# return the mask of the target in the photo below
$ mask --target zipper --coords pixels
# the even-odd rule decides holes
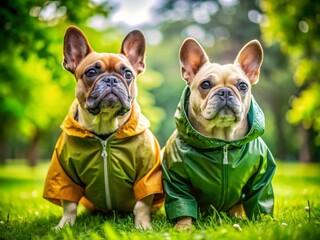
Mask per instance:
[[[105,189],[106,205],[108,210],[111,210],[112,208],[111,200],[110,195],[110,191],[108,173],[108,163],[107,159],[108,155],[107,150],[107,143],[111,136],[109,138],[105,140],[99,139],[101,143],[102,147],[102,151],[101,155],[103,159],[104,177]]]
[[[228,146],[230,145],[225,145],[223,148],[223,162],[224,166],[226,164],[228,164]]]
[[[223,147],[223,157],[222,164],[223,162],[222,169],[222,185],[221,194],[220,209],[222,208],[225,202],[226,197],[227,193],[227,190],[226,190],[228,186],[227,172],[228,166],[227,166],[229,162],[228,159],[228,149],[229,145],[228,144]]]

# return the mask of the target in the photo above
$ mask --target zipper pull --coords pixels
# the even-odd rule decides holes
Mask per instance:
[[[107,153],[106,149],[107,141],[105,141],[101,140],[101,142],[103,149],[101,155],[104,159],[107,157]]]
[[[228,164],[228,145],[225,145],[223,148],[223,164]]]

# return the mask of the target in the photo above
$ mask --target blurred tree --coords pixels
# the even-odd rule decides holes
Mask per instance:
[[[53,128],[61,120],[66,108],[73,98],[71,94],[73,86],[61,72],[60,62],[62,58],[61,53],[61,46],[58,51],[57,45],[61,45],[65,23],[83,24],[93,13],[108,14],[109,9],[106,3],[94,4],[89,1],[76,2],[72,1],[46,1],[42,0],[32,1],[23,1],[14,0],[1,2],[0,17],[0,24],[4,27],[0,29],[0,69],[2,73],[0,80],[1,84],[0,97],[0,117],[2,121],[0,132],[0,143],[1,153],[0,160],[4,160],[8,154],[6,150],[9,143],[16,145],[16,149],[21,152],[24,139],[29,139],[28,143],[27,158],[30,165],[35,165],[38,158],[39,142],[43,133]],[[58,109],[57,101],[61,107]]]
[[[290,68],[294,69],[294,81],[299,90],[297,96],[291,98],[291,104],[292,108],[287,112],[287,118],[289,122],[298,126],[298,131],[301,136],[300,151],[300,160],[305,161],[316,160],[320,160],[320,104],[319,100],[320,96],[320,70],[319,66],[320,62],[320,4],[310,1],[265,0],[262,0],[261,6],[267,17],[267,21],[262,26],[263,36],[266,41],[271,44],[277,42],[280,44],[282,52],[290,58]]]
[[[162,4],[157,11],[162,17],[161,31],[163,35],[163,41],[160,45],[161,53],[167,56],[152,60],[152,68],[165,73],[164,83],[154,92],[158,104],[167,110],[168,120],[163,122],[161,126],[162,131],[158,134],[162,145],[174,129],[173,115],[185,83],[180,76],[180,69],[178,55],[179,48],[184,38],[191,37],[197,39],[206,50],[211,60],[221,63],[232,62],[243,45],[253,39],[260,39],[260,23],[263,21],[259,2],[240,0],[218,0],[214,1],[194,0],[164,0]],[[281,53],[278,46],[264,47],[265,57],[258,86],[253,87],[254,96],[262,106],[266,115],[266,131],[264,138],[276,157],[283,159],[296,158],[293,153],[297,151],[296,141],[291,140],[296,138],[293,128],[286,122],[285,113],[289,109],[288,98],[295,93],[295,88],[292,82],[292,76],[288,70],[288,62],[287,57]],[[284,86],[287,91],[282,91]]]
[[[50,1],[42,0],[28,1],[13,0],[1,2],[0,15],[0,24],[4,27],[0,29],[0,69],[1,73],[0,80],[0,162],[9,157],[27,157],[29,165],[35,165],[41,152],[48,158],[56,141],[51,138],[56,138],[60,131],[57,127],[63,119],[67,112],[70,105],[74,98],[75,81],[70,73],[63,71],[61,66],[63,37],[66,27],[73,24],[80,27],[88,36],[93,47],[99,51],[108,51],[117,52],[120,48],[121,41],[125,34],[107,26],[102,33],[87,27],[88,21],[97,15],[106,19],[112,8],[108,1],[95,1],[91,0],[79,1]],[[148,91],[161,83],[161,77],[151,69],[145,74],[150,76],[153,81],[147,84],[147,79],[141,81],[145,83],[140,87],[139,98],[143,103],[143,108],[148,116],[158,115],[157,119],[153,117],[152,122],[155,129],[163,114],[160,108],[152,108],[154,101]]]

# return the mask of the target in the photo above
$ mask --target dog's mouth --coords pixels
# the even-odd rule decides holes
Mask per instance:
[[[219,118],[222,119],[232,119],[236,120],[236,115],[237,115],[234,108],[229,106],[226,103],[225,105],[220,107],[221,108],[213,109],[211,110],[211,114],[208,114],[208,116],[211,116],[206,119],[210,120]]]
[[[109,111],[115,112],[115,114],[119,116],[123,115],[128,112],[131,108],[132,98],[128,93],[124,87],[118,86],[117,87],[101,86],[103,82],[95,87],[89,96],[86,101],[86,105],[89,112],[94,115],[97,115],[102,112],[111,112]]]
[[[241,106],[234,98],[226,100],[222,100],[218,98],[214,97],[213,98],[209,100],[207,104],[204,108],[202,112],[203,117],[207,119],[207,120],[219,122],[225,122],[225,124],[232,123],[234,123],[240,121],[242,115],[241,114],[242,110]]]

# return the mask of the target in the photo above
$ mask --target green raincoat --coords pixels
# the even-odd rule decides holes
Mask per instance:
[[[248,114],[249,130],[246,136],[238,140],[230,141],[205,137],[199,133],[191,126],[186,114],[190,94],[190,90],[187,86],[184,91],[176,112],[175,117],[177,130],[172,135],[167,142],[165,147],[162,165],[163,165],[163,180],[166,197],[165,207],[168,219],[175,219],[182,216],[187,216],[197,219],[199,210],[204,212],[213,208],[218,211],[228,211],[231,207],[237,203],[242,203],[247,217],[250,219],[258,217],[260,213],[273,215],[274,197],[271,181],[275,171],[276,165],[271,153],[268,148],[260,137],[264,131],[264,116],[262,111],[258,105],[252,97],[250,110]]]
[[[155,193],[153,205],[154,209],[160,207],[164,200],[162,185],[162,177],[160,155],[160,149],[157,141],[149,129],[149,121],[142,115],[138,103],[133,105],[131,116],[127,123],[119,128],[114,135],[105,140],[99,138],[84,128],[75,120],[73,116],[78,103],[76,100],[71,107],[68,115],[63,122],[61,126],[63,131],[57,143],[55,148],[46,180],[43,197],[56,204],[61,205],[61,200],[66,200],[77,203],[81,200],[88,209],[93,211],[97,210],[106,212],[110,210],[128,211],[132,211],[136,201]]]

